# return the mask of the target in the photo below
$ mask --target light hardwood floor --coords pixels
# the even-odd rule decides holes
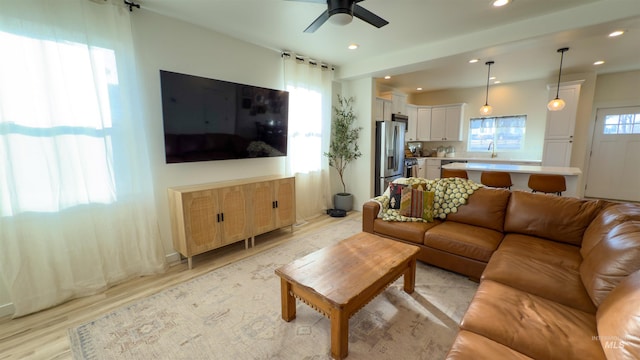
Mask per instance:
[[[177,284],[188,280],[235,261],[268,249],[293,239],[290,228],[284,228],[256,237],[255,248],[244,250],[244,241],[194,257],[193,270],[188,270],[186,260],[169,268],[167,272],[159,275],[136,278],[112,287],[99,294],[70,301],[50,309],[16,319],[0,318],[0,360],[11,359],[71,359],[70,345],[67,334],[67,329],[85,323],[126,304],[151,295]],[[345,218],[334,218],[324,215],[311,220],[304,224],[293,227],[296,237],[311,233],[345,219],[361,219],[361,212],[353,211]]]

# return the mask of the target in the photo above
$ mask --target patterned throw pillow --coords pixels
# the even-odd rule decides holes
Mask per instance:
[[[406,185],[398,184],[394,183],[390,183],[389,186],[389,208],[392,209],[400,209],[402,193],[402,189],[406,187]]]
[[[410,186],[405,186],[402,190],[401,194],[401,198],[399,212],[400,215],[408,217],[414,217],[412,214],[413,193],[414,189]]]
[[[433,222],[433,205],[435,193],[432,191],[424,191],[424,186],[421,184],[416,184],[414,185],[409,185],[403,188],[401,192],[401,198],[399,211],[399,215],[407,217],[420,218],[428,222]]]

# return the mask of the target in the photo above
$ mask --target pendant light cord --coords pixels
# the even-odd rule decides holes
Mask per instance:
[[[559,99],[559,89],[561,78],[562,68],[564,53],[570,49],[568,48],[563,48],[556,50],[561,53],[561,58],[559,71],[557,87],[557,91],[556,98],[554,99]]]
[[[487,80],[486,91],[485,106],[488,106],[488,94],[490,78],[490,69],[492,64],[494,64],[494,61],[488,61],[484,64],[488,65],[488,71]]]

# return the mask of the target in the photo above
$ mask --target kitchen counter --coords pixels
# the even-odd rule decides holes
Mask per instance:
[[[528,184],[528,179],[530,174],[544,174],[563,175],[566,181],[567,189],[563,194],[565,196],[582,197],[583,191],[581,184],[582,171],[578,168],[572,167],[556,167],[525,165],[503,164],[489,163],[452,163],[441,166],[447,169],[457,169],[466,170],[469,178],[475,182],[480,183],[480,176],[483,171],[500,171],[509,172],[513,183],[512,190],[517,190],[530,191]]]
[[[421,159],[432,159],[436,160],[457,161],[479,162],[492,163],[511,163],[526,164],[537,165],[541,164],[541,160],[521,159],[498,158],[480,157],[469,157],[458,156],[454,157],[415,157]]]

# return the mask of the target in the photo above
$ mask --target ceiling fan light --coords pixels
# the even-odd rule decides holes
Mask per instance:
[[[484,116],[491,115],[493,111],[492,106],[486,104],[480,108],[480,114]]]
[[[549,111],[559,111],[565,108],[565,101],[559,98],[555,98],[548,103],[547,107]]]
[[[352,20],[353,16],[347,13],[337,13],[333,15],[332,15],[329,20],[333,23],[337,25],[341,25],[341,26],[349,24]]]

